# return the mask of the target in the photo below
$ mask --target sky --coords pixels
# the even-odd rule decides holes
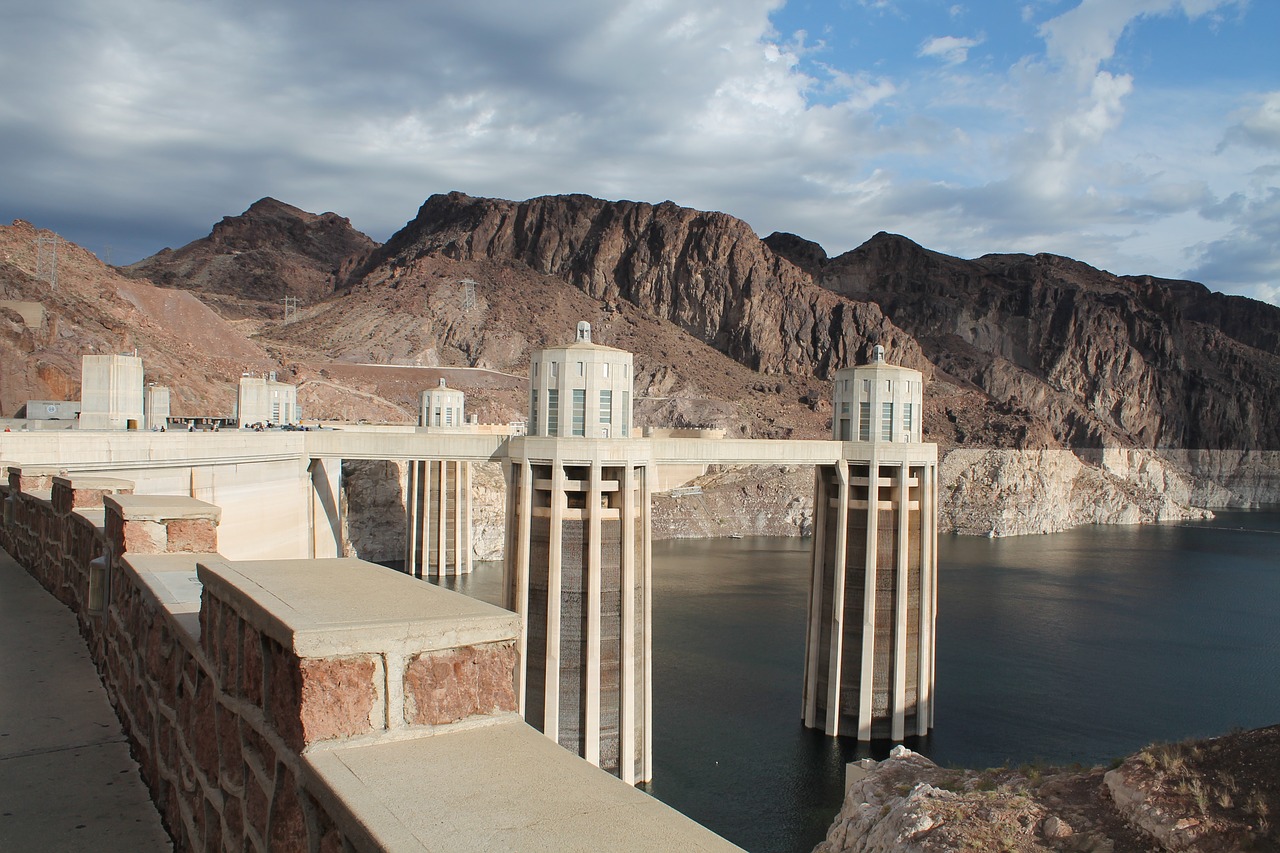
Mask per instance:
[[[1215,290],[1280,303],[1280,2],[1265,0],[472,0],[0,0],[0,223],[21,217],[122,265],[207,235],[213,224],[267,195],[312,212],[334,211],[380,242],[402,227],[430,194],[451,191],[513,199],[570,192],[723,211],[747,221],[761,236],[784,230],[817,242],[835,256],[886,230],[960,258],[1002,251],[1065,254],[1114,273],[1197,279]]]

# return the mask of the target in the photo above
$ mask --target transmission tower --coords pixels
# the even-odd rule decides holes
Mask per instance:
[[[476,305],[475,289],[477,282],[467,277],[459,282],[464,286],[462,301],[462,307],[464,312],[468,311]]]
[[[57,288],[57,246],[60,239],[55,235],[51,237],[36,237],[36,243],[37,251],[36,278],[48,281],[52,290]]]
[[[296,296],[284,296],[284,321],[286,324],[296,319],[298,311],[298,304]]]

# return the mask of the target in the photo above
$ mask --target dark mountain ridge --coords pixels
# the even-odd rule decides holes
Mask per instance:
[[[854,300],[874,300],[898,324],[914,335],[930,359],[947,373],[972,382],[996,399],[1011,401],[1046,413],[1066,444],[1086,447],[1118,442],[1150,447],[1280,448],[1280,413],[1275,404],[1280,387],[1280,363],[1274,343],[1280,324],[1280,309],[1250,300],[1222,296],[1192,282],[1168,282],[1148,277],[1118,277],[1071,259],[1052,255],[989,255],[966,261],[926,250],[905,238],[881,233],[856,249],[820,264],[817,283]]]
[[[347,283],[351,272],[378,244],[351,226],[349,220],[334,213],[312,214],[269,197],[255,202],[241,215],[224,217],[208,235],[176,250],[167,249],[120,270],[131,277],[148,278],[157,285],[200,291],[205,294],[239,297],[253,300],[280,303],[286,295],[297,297],[302,305],[324,300]]]
[[[451,295],[468,275],[489,307],[526,298],[532,288],[572,287],[593,301],[603,318],[626,305],[675,328],[760,374],[786,379],[804,405],[817,406],[799,385],[865,359],[874,344],[884,344],[892,361],[920,369],[934,380],[930,436],[948,445],[1280,449],[1280,308],[1211,292],[1199,283],[1118,276],[1057,255],[997,254],[966,260],[930,251],[903,237],[882,233],[834,259],[813,242],[785,233],[760,239],[747,224],[727,214],[629,201],[610,202],[583,195],[548,196],[517,202],[452,193],[430,196],[405,227],[379,247],[332,213],[317,217],[268,199],[221,223],[200,246],[201,264],[183,266],[196,244],[133,265],[176,285],[213,289],[255,299],[274,299],[283,288],[315,295],[314,321],[263,331],[282,346],[324,348],[330,357],[521,368],[542,334],[455,313]],[[650,374],[683,368],[668,351],[685,346],[655,346]],[[313,273],[272,284],[261,279],[300,269]],[[275,266],[253,267],[255,253],[269,250]],[[790,389],[775,401],[780,410],[797,405]],[[403,343],[380,349],[376,341],[400,336]],[[543,318],[569,327],[577,317]]]

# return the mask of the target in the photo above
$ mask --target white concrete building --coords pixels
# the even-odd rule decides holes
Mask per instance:
[[[301,416],[297,404],[297,386],[277,381],[274,370],[267,377],[243,373],[239,383],[236,414],[237,422],[240,427],[259,423],[280,425],[298,422]]]
[[[145,392],[144,409],[146,421],[146,429],[151,430],[158,430],[162,428],[166,428],[170,414],[170,392],[167,386],[151,383],[146,386]]]
[[[629,438],[631,433],[632,354],[619,349],[592,343],[590,323],[579,322],[575,342],[567,346],[547,348],[532,354],[530,371],[530,402],[527,434],[531,436],[610,438]]]
[[[464,408],[464,394],[461,390],[448,388],[445,379],[441,377],[438,387],[422,391],[420,395],[420,410],[419,427],[457,428],[465,425]]]
[[[832,439],[839,441],[921,443],[922,395],[923,378],[918,370],[887,364],[884,360],[883,347],[875,346],[870,364],[837,371],[834,381]]]
[[[859,740],[892,739],[927,734],[933,723],[936,569],[937,446],[921,442],[920,420],[923,376],[917,371],[885,364],[882,347],[876,347],[870,364],[836,372],[833,437],[844,442],[839,462],[817,466],[816,480],[813,563],[809,608],[803,708],[804,725],[834,734],[856,735]]]
[[[81,401],[33,400],[27,400],[25,406],[25,416],[27,420],[75,420],[79,417],[81,410]]]
[[[141,429],[144,421],[143,361],[134,354],[82,355],[82,369],[80,429],[101,430]]]

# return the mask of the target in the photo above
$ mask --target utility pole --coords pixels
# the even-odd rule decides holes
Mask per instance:
[[[464,288],[463,294],[462,305],[463,311],[466,312],[475,306],[476,301],[475,294],[475,289],[477,282],[469,278],[465,278],[460,281]]]
[[[54,291],[57,287],[57,247],[59,240],[58,235],[48,237],[36,237],[36,244],[37,250],[36,279],[47,280]]]
[[[284,323],[289,323],[296,319],[298,311],[298,304],[296,296],[284,296]]]

